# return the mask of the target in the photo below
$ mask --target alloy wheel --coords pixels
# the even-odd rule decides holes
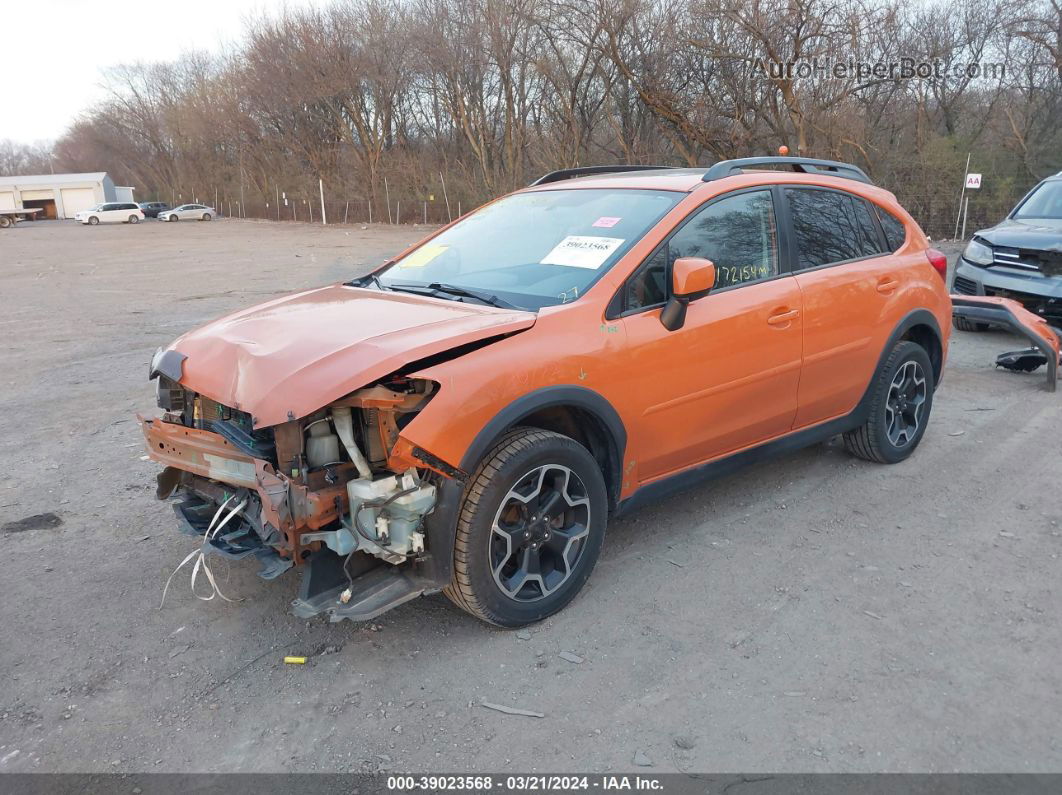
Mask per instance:
[[[518,602],[534,602],[556,592],[571,576],[585,548],[590,526],[590,503],[586,486],[572,469],[558,464],[548,464],[535,468],[519,479],[503,499],[494,519],[489,542],[489,558],[494,581],[505,595]]]
[[[886,431],[889,441],[897,448],[906,447],[916,437],[922,422],[922,415],[928,392],[927,381],[920,365],[915,361],[906,361],[897,371],[890,385],[885,407]]]

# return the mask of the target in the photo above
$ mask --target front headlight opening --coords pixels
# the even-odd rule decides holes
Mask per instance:
[[[991,247],[976,240],[972,240],[963,252],[963,258],[976,265],[987,266],[992,264],[994,260],[994,254]]]

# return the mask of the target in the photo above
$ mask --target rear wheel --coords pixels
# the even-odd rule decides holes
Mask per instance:
[[[982,332],[986,331],[990,328],[990,324],[975,322],[963,317],[957,316],[953,316],[953,324],[956,329],[966,332]]]
[[[139,217],[135,215],[131,215],[127,221],[131,224],[135,224],[139,223]]]
[[[0,228],[6,228],[12,226],[13,224],[11,217],[6,215],[0,215]]]
[[[212,217],[209,213],[204,213],[202,217],[203,222],[204,221],[210,221]]]
[[[912,341],[901,341],[895,345],[886,361],[875,378],[869,415],[864,425],[843,435],[844,444],[848,452],[862,459],[879,463],[896,463],[907,458],[918,445],[925,431],[931,411],[934,385],[932,365],[924,348]]]
[[[603,477],[596,461],[582,445],[557,433],[524,427],[507,434],[487,455],[470,480],[459,517],[455,542],[453,579],[444,592],[457,605],[481,619],[500,626],[517,627],[543,619],[565,607],[585,584],[596,562],[604,536],[607,514],[607,498]]]

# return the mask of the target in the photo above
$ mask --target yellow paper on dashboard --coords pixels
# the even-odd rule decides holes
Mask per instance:
[[[443,253],[448,249],[448,246],[442,245],[425,245],[420,248],[409,255],[400,263],[399,267],[423,267]]]

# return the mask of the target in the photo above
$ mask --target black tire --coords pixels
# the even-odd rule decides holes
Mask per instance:
[[[135,224],[139,223],[139,217],[135,215],[131,215],[127,221],[131,224]]]
[[[901,341],[896,344],[874,380],[869,417],[863,425],[842,435],[847,452],[870,462],[893,464],[906,459],[917,447],[926,429],[931,412],[934,388],[934,372],[927,352],[919,344],[909,341]],[[917,377],[921,376],[923,389],[920,402],[904,388],[898,388],[896,383],[902,375],[914,375],[917,388]],[[915,417],[915,428],[910,427],[911,417]]]
[[[94,216],[91,216],[88,220],[88,224],[91,225],[98,225],[99,223],[99,218]]]
[[[178,216],[175,215],[175,214],[171,214],[173,215],[168,216],[167,221],[170,222],[175,222],[179,220]]]
[[[957,316],[953,316],[953,325],[958,330],[966,332],[982,332],[986,331],[990,328],[990,324],[975,322],[963,317]]]
[[[519,428],[505,435],[487,454],[468,482],[457,524],[452,582],[443,591],[455,604],[480,619],[502,627],[517,627],[536,622],[562,609],[578,594],[593,570],[604,538],[608,506],[604,479],[596,461],[584,447],[567,436],[532,428]],[[534,512],[544,506],[545,510],[541,519]],[[537,564],[523,568],[531,557]]]
[[[6,228],[13,225],[12,220],[9,216],[5,215],[0,215],[0,228]]]
[[[210,221],[212,217],[210,213],[204,213],[201,220],[204,221]]]

